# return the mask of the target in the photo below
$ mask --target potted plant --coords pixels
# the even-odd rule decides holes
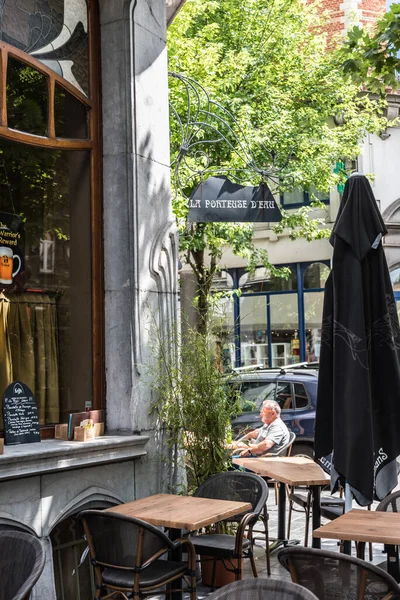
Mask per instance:
[[[226,444],[231,435],[230,421],[237,412],[237,404],[229,387],[229,375],[221,372],[215,354],[215,337],[208,328],[200,334],[196,329],[186,327],[184,336],[172,327],[167,334],[156,333],[157,342],[155,349],[157,360],[156,372],[152,376],[152,387],[156,397],[153,407],[167,435],[168,445],[174,447],[181,458],[187,481],[186,493],[193,493],[201,483],[213,474],[227,470],[230,465],[230,456],[226,449]]]

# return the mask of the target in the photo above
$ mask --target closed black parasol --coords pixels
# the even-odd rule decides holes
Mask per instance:
[[[327,281],[325,291],[315,436],[315,457],[331,472],[333,488],[339,480],[347,481],[357,502],[362,505],[370,504],[374,498],[383,499],[397,484],[397,458],[400,454],[400,331],[390,278],[382,243],[382,236],[387,233],[370,185],[365,176],[356,173],[347,181],[339,211],[330,241],[334,248],[332,271]]]

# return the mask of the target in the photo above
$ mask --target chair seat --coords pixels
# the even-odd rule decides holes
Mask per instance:
[[[344,504],[345,500],[342,498],[331,496],[321,496],[321,507],[339,507],[343,509]],[[308,498],[308,494],[295,491],[289,494],[289,499],[295,503],[305,508],[307,507]]]
[[[303,508],[306,508],[308,504],[308,495],[307,493],[293,492],[289,494],[289,500],[297,504]]]
[[[327,497],[321,496],[321,507],[330,506],[339,507],[343,508],[345,503],[345,502],[344,498],[329,496]]]
[[[343,507],[341,506],[321,506],[321,516],[330,520],[333,520],[337,518],[343,514]]]
[[[160,560],[152,564],[141,572],[140,577],[140,588],[152,587],[164,584],[166,579],[170,577],[175,577],[186,572],[186,565],[177,562]],[[102,575],[103,582],[112,586],[133,589],[135,575],[133,571],[108,567],[103,570]]]
[[[235,537],[227,534],[203,534],[205,535],[194,536],[190,536],[190,540],[194,546],[197,554],[204,555],[209,554],[217,558],[229,558],[234,556],[235,546]],[[244,551],[251,547],[250,539],[244,538],[242,547]]]

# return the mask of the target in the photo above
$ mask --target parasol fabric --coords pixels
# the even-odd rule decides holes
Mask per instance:
[[[339,481],[347,481],[357,502],[362,505],[370,504],[374,498],[383,499],[397,484],[397,458],[400,454],[400,328],[388,269],[381,239],[387,232],[368,181],[365,176],[357,174],[350,177],[346,184],[341,204],[330,241],[334,248],[332,269],[325,288],[315,435],[315,457],[331,473],[333,489]]]

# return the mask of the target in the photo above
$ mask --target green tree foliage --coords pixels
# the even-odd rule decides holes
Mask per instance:
[[[373,31],[355,26],[349,31],[340,54],[343,60],[343,65],[345,72],[351,75],[352,79],[356,84],[363,85],[369,90],[384,93],[388,87],[399,88],[400,57],[400,4],[392,4],[389,11],[378,21]]]
[[[270,169],[271,158],[267,150],[275,157],[275,167],[281,170],[279,181],[280,191],[296,188],[328,192],[330,187],[337,184],[340,176],[333,168],[337,160],[343,158],[354,159],[359,153],[359,144],[365,131],[378,131],[384,128],[377,104],[372,103],[367,96],[360,97],[358,87],[344,76],[341,63],[336,54],[326,49],[326,37],[321,27],[323,21],[315,4],[299,0],[188,0],[169,29],[169,70],[192,77],[208,91],[212,99],[224,106],[233,114],[237,122],[231,128],[243,131],[254,160],[266,171]],[[200,320],[205,321],[208,308],[207,297],[214,274],[221,264],[224,250],[229,247],[234,254],[243,257],[251,268],[261,264],[271,269],[267,253],[256,248],[253,243],[253,228],[252,224],[228,223],[187,224],[187,202],[177,189],[174,210],[179,220],[181,247],[197,278]],[[328,232],[323,221],[309,219],[309,207],[294,214],[283,211],[283,221],[277,228],[278,233],[289,227],[293,237],[301,235],[311,240],[326,236]],[[208,154],[212,166],[227,170],[228,177],[235,179],[235,169],[244,168],[243,162],[227,143],[222,142],[203,148]],[[179,80],[171,80],[170,101],[185,123],[186,98]],[[172,156],[176,157],[182,142],[182,131],[171,117],[171,140]],[[261,176],[247,172],[245,184],[259,185]],[[190,177],[184,191],[187,197],[197,182],[196,177]],[[345,124],[335,128],[332,117],[344,114]],[[228,133],[229,142],[236,147],[244,140],[238,135],[239,141]],[[200,148],[205,134],[203,129],[196,133]],[[195,159],[189,157],[185,161],[194,168]]]

